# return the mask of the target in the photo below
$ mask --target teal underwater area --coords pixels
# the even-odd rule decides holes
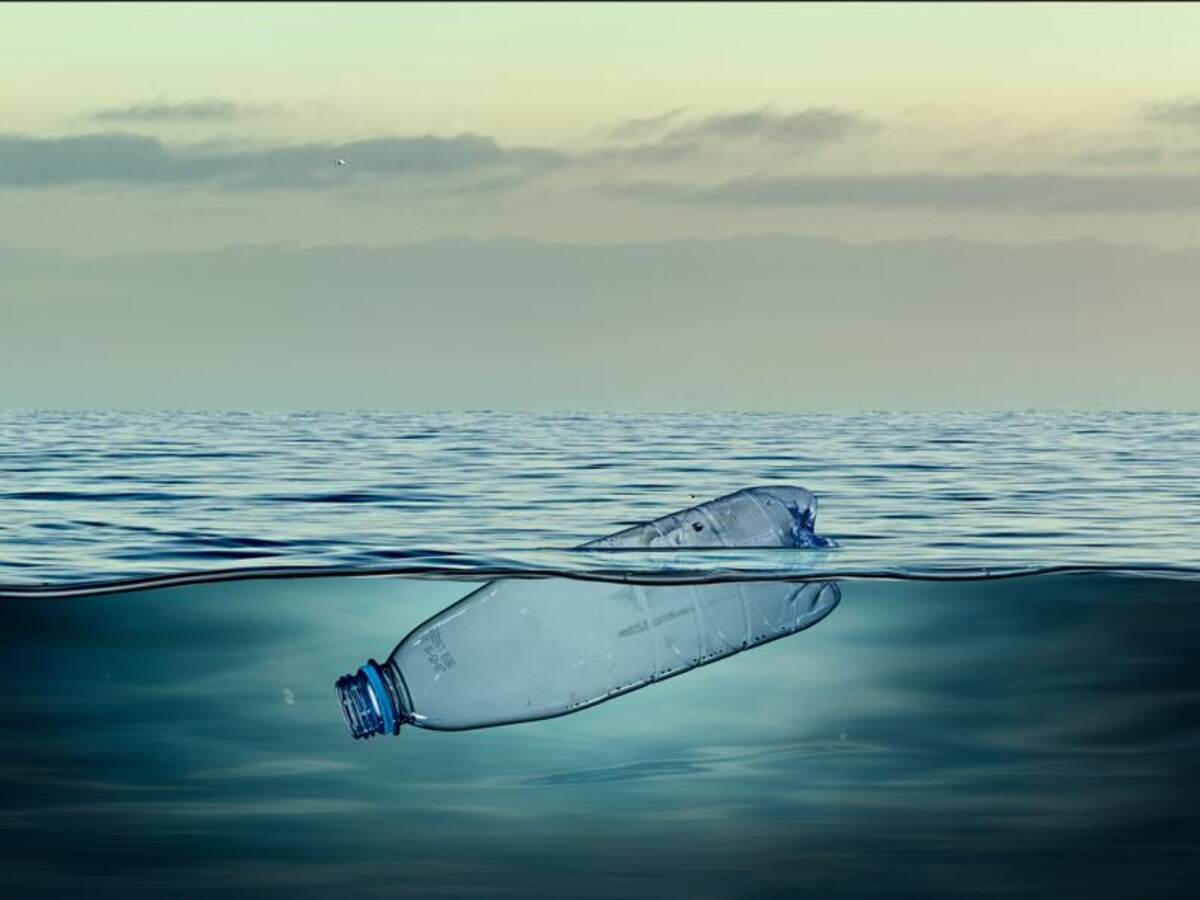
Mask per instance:
[[[1193,580],[1092,574],[959,582],[842,580],[839,606],[814,627],[573,714],[538,722],[452,733],[402,727],[399,736],[352,741],[337,707],[333,682],[368,655],[383,656],[407,631],[476,586],[458,581],[378,577],[241,581],[57,600],[5,600],[0,609],[0,887],[8,897],[56,897],[82,890],[95,897],[548,896],[903,896],[1188,897],[1200,870],[1193,848],[1200,831],[1196,762],[1200,744],[1200,586]]]

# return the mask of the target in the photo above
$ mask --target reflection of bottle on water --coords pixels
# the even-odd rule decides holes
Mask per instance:
[[[446,731],[542,719],[568,713],[803,629],[823,619],[837,604],[841,595],[836,584],[767,581],[664,586],[648,586],[563,579],[509,580],[491,581],[418,627],[402,640],[385,663],[368,662],[358,673],[338,679],[338,697],[354,737],[398,732],[401,723]],[[683,547],[821,547],[829,543],[813,533],[816,498],[798,488],[757,488],[745,490],[584,545],[590,549]]]

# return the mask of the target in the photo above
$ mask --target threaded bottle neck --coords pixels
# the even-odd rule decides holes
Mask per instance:
[[[368,738],[376,734],[398,734],[401,718],[394,699],[387,686],[385,673],[374,660],[369,660],[357,673],[345,675],[337,681],[335,686],[345,721],[354,738]]]

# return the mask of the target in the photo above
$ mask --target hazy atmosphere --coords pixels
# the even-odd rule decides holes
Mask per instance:
[[[1058,408],[1195,409],[1200,372],[1193,340],[1200,326],[1200,7],[1188,5],[417,5],[23,5],[0,8],[0,408],[802,410]]]

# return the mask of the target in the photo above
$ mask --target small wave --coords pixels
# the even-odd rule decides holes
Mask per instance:
[[[31,490],[0,493],[0,500],[68,501],[66,502],[172,501],[201,499],[201,495],[168,492],[146,491],[83,491],[61,490]]]
[[[242,566],[189,572],[176,572],[65,584],[34,584],[0,583],[0,599],[60,599],[156,589],[206,583],[272,579],[397,577],[416,579],[480,582],[498,579],[561,579],[654,585],[680,585],[764,581],[862,581],[873,580],[946,582],[981,581],[1057,575],[1101,575],[1192,580],[1200,580],[1200,567],[1134,563],[1034,565],[1003,567],[924,567],[916,570],[899,567],[873,569],[831,566],[764,570],[731,565],[700,570],[692,565],[643,564],[618,566],[542,564],[432,550],[409,550],[370,554],[390,560],[388,564]],[[235,559],[261,556],[250,552],[195,549],[172,557]],[[654,551],[638,551],[638,555],[655,556]]]

